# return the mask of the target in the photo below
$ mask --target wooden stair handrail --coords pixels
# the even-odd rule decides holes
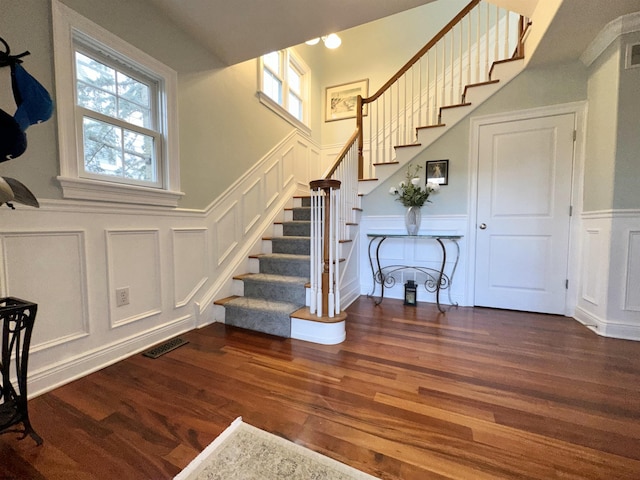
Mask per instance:
[[[329,179],[334,174],[338,167],[349,151],[351,147],[356,141],[360,136],[360,128],[356,128],[356,129],[339,153],[333,165],[330,169],[324,176],[325,179]]]
[[[373,95],[363,99],[363,105],[370,103],[376,100],[402,76],[436,44],[475,7],[482,1],[480,0],[473,0],[446,25],[421,49],[392,77]],[[358,116],[362,115],[361,110],[360,109]]]

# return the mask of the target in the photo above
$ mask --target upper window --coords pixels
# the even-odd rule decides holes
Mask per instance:
[[[175,103],[176,99],[176,73],[172,70],[54,0],[54,34],[56,63],[57,105],[60,133],[61,184],[65,198],[77,198],[175,206],[180,197]]]
[[[310,70],[302,60],[290,49],[270,53],[260,58],[259,67],[259,96],[261,101],[296,126],[309,133],[309,100]]]

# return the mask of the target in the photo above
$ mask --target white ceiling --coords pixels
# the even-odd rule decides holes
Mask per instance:
[[[531,64],[546,64],[557,63],[569,60],[578,59],[598,33],[611,21],[623,15],[640,11],[640,0],[564,0],[545,35],[532,58]]]
[[[224,62],[229,65],[252,59],[269,52],[301,43],[312,38],[343,30],[435,1],[431,0],[146,0],[158,8]],[[535,64],[555,63],[579,58],[589,44],[606,24],[620,16],[640,10],[640,0],[563,0],[558,12],[531,61]],[[514,11],[532,10],[540,0],[487,0],[507,7],[511,4]]]
[[[299,44],[310,39],[349,28],[429,3],[435,0],[187,0],[149,0],[224,62],[230,65],[254,58],[266,53]]]

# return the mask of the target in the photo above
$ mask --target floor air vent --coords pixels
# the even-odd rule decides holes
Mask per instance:
[[[179,347],[188,343],[189,342],[177,337],[172,339],[171,339],[166,342],[155,347],[143,353],[144,356],[151,358],[157,358],[164,354],[169,352]]]

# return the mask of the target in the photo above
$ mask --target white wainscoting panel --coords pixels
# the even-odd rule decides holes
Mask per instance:
[[[576,319],[601,335],[632,340],[640,340],[640,210],[610,210],[612,211],[591,212],[583,214],[583,251],[580,295],[576,311]]]
[[[284,187],[293,181],[295,169],[296,147],[295,145],[291,145],[282,155],[281,159],[282,167],[282,173],[281,186]]]
[[[298,141],[295,146],[296,152],[293,168],[294,178],[299,179],[311,178],[311,164],[308,160],[311,154],[311,150],[310,146],[302,142]],[[303,159],[305,161],[299,161]]]
[[[322,158],[320,149],[315,148],[312,144],[308,150],[308,154],[307,159],[309,167],[309,174],[307,178],[311,180],[319,179],[324,171],[322,163]],[[308,181],[305,186],[305,190],[309,188]]]
[[[263,210],[262,197],[262,186],[263,182],[261,177],[258,177],[242,194],[242,215],[243,233],[246,235],[251,229],[260,219]]]
[[[173,242],[174,300],[175,308],[179,308],[188,304],[200,288],[207,280],[211,268],[209,264],[208,233],[207,228],[182,229],[172,228]]]
[[[145,319],[161,313],[162,285],[161,281],[160,260],[159,229],[151,229],[147,230],[105,230],[108,264],[108,289],[110,312],[110,324],[112,328],[118,327]],[[120,288],[130,288],[129,305],[116,306],[116,290]]]
[[[608,266],[608,236],[604,235],[601,228],[590,228],[585,230],[584,238],[583,257],[582,285],[581,294],[583,300],[597,306],[602,302],[602,298],[606,295],[606,291],[602,287],[603,282],[606,282],[607,272],[604,268]]]
[[[89,309],[88,305],[85,236],[85,231],[35,231],[6,233],[1,234],[3,258],[3,284],[2,295],[17,297],[38,304],[38,308],[30,351],[35,352],[69,342],[89,335]]]
[[[294,170],[295,177],[298,182],[298,189],[300,193],[308,193],[309,189],[309,181],[319,179],[323,173],[321,161],[321,156],[320,149],[313,145],[305,141],[299,140],[296,145],[297,150],[296,155]]]
[[[354,230],[349,235],[353,237],[352,242],[348,242],[341,244],[340,258],[344,258],[345,262],[340,262],[340,293],[341,297],[340,302],[342,312],[359,297],[361,288],[360,285],[360,248],[361,246],[358,226],[354,225],[349,228]]]
[[[279,193],[281,190],[281,176],[282,166],[280,158],[274,158],[264,171],[265,195],[265,203],[268,209],[278,199]]]
[[[628,255],[626,277],[625,302],[625,309],[631,311],[640,312],[640,231],[630,231],[628,241]]]
[[[216,218],[213,229],[215,238],[217,265],[220,267],[238,244],[240,238],[238,224],[238,210],[239,206],[238,202],[234,202]]]

